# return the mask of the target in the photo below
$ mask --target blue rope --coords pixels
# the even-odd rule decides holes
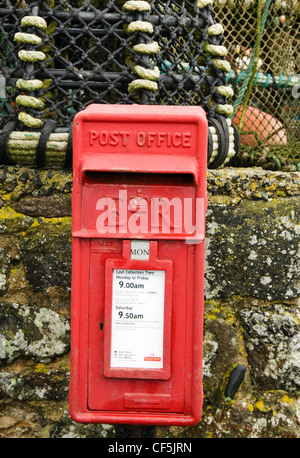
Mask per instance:
[[[269,82],[272,77],[271,78],[271,74],[268,73],[267,76],[266,82],[264,83],[263,88],[266,88],[268,86]]]

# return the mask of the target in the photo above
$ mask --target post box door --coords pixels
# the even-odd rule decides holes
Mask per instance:
[[[161,242],[157,246],[157,262],[149,265],[148,261],[138,261],[134,270],[142,272],[144,270],[153,273],[156,266],[157,272],[165,271],[169,278],[169,291],[164,297],[163,365],[162,369],[151,369],[151,362],[142,369],[136,368],[132,362],[123,364],[123,370],[117,369],[117,378],[111,368],[110,373],[105,366],[109,365],[110,351],[105,346],[106,333],[111,333],[112,321],[106,321],[111,312],[112,302],[106,302],[107,290],[105,283],[107,263],[112,264],[114,259],[118,261],[123,271],[131,271],[134,264],[123,264],[123,241],[110,239],[93,239],[90,243],[90,277],[93,281],[89,304],[88,406],[91,410],[102,410],[124,412],[148,410],[180,413],[184,414],[189,404],[191,388],[188,382],[191,378],[192,367],[190,342],[192,337],[193,319],[193,308],[191,302],[193,287],[192,281],[194,266],[194,246],[175,241]],[[125,305],[120,311],[129,314],[128,318],[120,318],[119,326],[123,327],[123,337],[128,339],[143,326],[145,338],[151,338],[151,328],[155,323],[146,321],[147,316],[138,316]],[[129,288],[133,300],[140,293]],[[147,349],[142,340],[136,343]],[[131,354],[127,356],[125,349],[124,358],[132,358]],[[152,336],[156,336],[155,330],[152,329]],[[163,325],[160,321],[156,325]],[[189,285],[187,290],[185,284]]]

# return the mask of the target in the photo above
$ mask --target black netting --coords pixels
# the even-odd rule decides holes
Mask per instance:
[[[177,105],[201,105],[207,113],[209,124],[208,158],[210,167],[217,167],[228,162],[237,152],[239,143],[236,129],[232,124],[233,109],[230,99],[234,93],[226,79],[231,67],[225,57],[227,51],[223,44],[223,27],[215,21],[212,8],[212,0],[131,0],[127,1],[111,0],[70,0],[20,1],[0,0],[0,56],[1,142],[2,148],[1,161],[20,161],[29,163],[36,152],[43,157],[36,161],[36,165],[47,164],[47,139],[53,133],[70,132],[74,115],[91,103]],[[14,133],[23,131],[41,132],[41,137],[33,135],[31,144],[19,143],[23,137]],[[67,143],[71,139],[55,139]],[[69,148],[60,143],[61,150]],[[21,154],[21,148],[27,152]]]
[[[235,156],[234,165],[261,165],[266,167],[293,170],[299,166],[299,6],[296,0],[219,0],[212,9],[213,0],[109,0],[69,0],[21,1],[0,0],[0,129],[0,161],[30,163],[36,154],[45,156],[37,164],[47,164],[47,135],[60,142],[61,156],[50,153],[54,163],[63,164],[63,154],[70,156],[70,139],[58,137],[58,133],[70,133],[74,115],[91,103],[177,105],[201,105],[206,112],[209,122],[208,163],[211,168],[226,164]],[[33,132],[34,146],[20,142],[22,130]],[[260,8],[262,15],[261,38],[257,36],[258,13]],[[237,126],[241,135],[241,154],[237,157],[239,138]],[[257,68],[253,65],[255,53],[259,52]],[[249,84],[251,88],[250,98],[246,95]]]
[[[56,0],[21,2],[15,4],[9,0],[0,1],[0,73],[1,125],[6,127],[1,132],[2,153],[1,161],[20,160],[20,145],[16,146],[22,137],[14,134],[9,146],[7,141],[13,131],[41,132],[41,138],[37,146],[22,143],[28,153],[22,155],[22,163],[36,153],[44,157],[36,161],[37,165],[46,164],[47,134],[70,131],[75,114],[91,103],[128,104],[200,105],[204,108],[213,126],[209,133],[208,156],[213,166],[219,166],[236,154],[237,136],[229,120],[231,106],[227,102],[226,72],[228,65],[225,61],[226,48],[222,46],[222,26],[214,21],[211,0],[153,0],[148,2],[140,0],[119,1],[85,0]],[[40,138],[34,137],[36,143]]]
[[[129,12],[122,9],[123,2],[111,1],[55,1],[30,2],[18,7],[11,1],[0,2],[1,72],[6,77],[7,93],[2,103],[2,112],[13,114],[17,108],[15,103],[16,97],[20,92],[15,86],[18,79],[38,79],[44,82],[43,88],[35,92],[35,96],[43,99],[45,107],[38,116],[44,119],[55,118],[60,126],[69,126],[75,114],[90,103],[136,103],[198,105],[203,106],[207,112],[213,114],[216,105],[225,102],[224,98],[215,91],[215,86],[225,84],[224,73],[211,64],[211,55],[204,52],[203,44],[207,41],[206,29],[214,23],[211,7],[199,9],[195,1],[151,1],[151,12]],[[152,69],[154,62],[160,71],[159,90],[152,92],[147,89],[128,94],[128,84],[137,77],[130,70],[137,65]],[[21,18],[33,14],[46,19],[47,25],[46,31],[36,27],[29,27],[25,30],[20,26]],[[43,52],[47,57],[43,60],[30,63],[20,61],[17,53],[25,48]],[[31,32],[42,38],[41,45],[27,45],[23,42],[17,44],[14,39],[16,32]],[[147,20],[155,26],[152,34],[140,31],[127,33],[126,26],[136,20]],[[142,54],[134,51],[134,45],[157,42],[160,51],[153,54]],[[220,35],[211,37],[209,41],[218,45],[221,39]],[[27,112],[37,117],[37,112],[29,108]]]
[[[300,29],[300,4],[298,0],[277,0],[262,2],[262,17],[265,21],[261,28],[261,36],[259,41],[257,35],[258,7],[258,0],[221,0],[213,6],[216,20],[222,23],[225,31],[224,36],[224,43],[228,50],[227,59],[232,67],[226,79],[234,88],[233,104],[234,108],[233,123],[239,125],[243,108],[246,104],[243,122],[239,128],[241,140],[241,147],[239,156],[236,160],[236,164],[251,166],[255,165],[273,169],[294,170],[300,170],[300,49],[299,45]],[[250,82],[250,77],[253,72],[254,76],[250,97],[246,102],[243,87],[246,79],[246,89]],[[259,46],[257,69],[253,65],[253,56],[258,42]]]

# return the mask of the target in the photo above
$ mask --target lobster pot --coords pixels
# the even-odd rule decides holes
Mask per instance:
[[[227,56],[227,50],[223,43],[223,26],[214,19],[212,0],[127,0],[54,0],[13,2],[9,0],[0,0],[0,41],[1,139],[1,163],[15,163],[35,165],[39,167],[50,166],[71,167],[72,153],[71,128],[74,115],[91,103],[112,104],[197,105],[203,107],[207,115],[209,125],[208,152],[208,167],[215,168],[228,164],[237,153],[239,146],[239,136],[232,122],[233,108],[232,101],[233,89],[226,79],[231,68]]]
[[[224,35],[224,44],[228,51],[226,58],[231,65],[231,69],[227,77],[227,81],[234,90],[233,103],[233,123],[239,127],[240,137],[240,152],[239,157],[234,159],[234,163],[246,166],[261,166],[267,169],[273,169],[291,171],[300,170],[300,49],[299,43],[300,31],[300,2],[296,0],[261,1],[261,34],[258,38],[258,9],[259,5],[257,0],[221,0],[214,4],[215,19],[221,23],[226,31]],[[245,100],[246,94],[252,74],[253,80],[249,99]],[[257,67],[254,66],[254,59],[257,55]],[[242,112],[246,103],[244,115],[241,123]]]

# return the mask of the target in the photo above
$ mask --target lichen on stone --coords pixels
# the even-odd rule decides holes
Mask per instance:
[[[249,355],[249,360],[252,365],[252,370],[255,383],[261,389],[282,389],[291,392],[297,392],[300,387],[300,313],[298,308],[278,303],[267,307],[253,307],[243,310],[241,314],[245,331],[246,343]]]
[[[67,352],[69,348],[69,333],[70,329],[69,320],[64,317],[58,315],[58,313],[50,309],[32,304],[20,304],[3,301],[0,305],[0,312],[1,320],[0,333],[2,336],[2,349],[0,363],[10,363],[21,356],[31,358],[35,361],[49,362],[54,358]]]
[[[208,170],[207,175],[208,207],[206,217],[206,236],[205,287],[203,349],[203,404],[201,421],[197,425],[188,427],[166,426],[155,426],[155,437],[164,439],[193,437],[206,438],[270,438],[299,437],[300,404],[299,393],[300,374],[299,309],[299,203],[300,187],[299,174],[267,171],[260,169],[226,168],[222,170]],[[70,170],[1,165],[0,170],[0,387],[0,437],[116,437],[115,427],[101,425],[81,425],[71,420],[68,411],[71,260],[72,215],[71,210],[72,174]],[[238,364],[247,367],[245,378],[231,401],[225,398],[225,391],[231,373]],[[31,142],[38,142],[40,132],[25,131],[12,134],[12,142],[26,141],[25,157]],[[66,142],[68,138],[60,136],[59,141]]]

